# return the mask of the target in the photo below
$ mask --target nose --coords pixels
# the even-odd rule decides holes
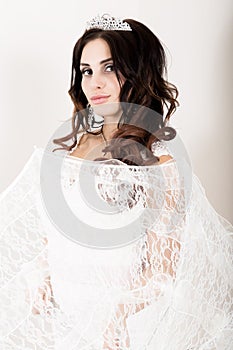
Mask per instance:
[[[94,89],[100,89],[104,87],[105,85],[105,79],[103,75],[99,72],[95,72],[95,74],[94,72],[91,78],[91,84]]]

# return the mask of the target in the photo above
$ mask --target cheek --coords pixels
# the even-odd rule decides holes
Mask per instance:
[[[83,80],[83,78],[81,82],[81,87],[84,92],[85,89],[85,84]]]
[[[118,96],[120,95],[121,88],[117,79],[113,82],[112,83],[112,88],[114,92],[115,95]]]
[[[84,94],[87,95],[88,91],[88,89],[87,84],[85,80],[82,80],[81,84],[81,88]]]
[[[116,82],[117,86],[116,89],[118,93],[118,97],[120,95],[121,91],[122,88],[126,80],[126,79],[120,72],[119,76],[120,80],[120,84],[117,79],[117,84]]]
[[[121,89],[119,85],[119,82],[116,90],[117,92],[117,96],[119,100],[120,97]]]

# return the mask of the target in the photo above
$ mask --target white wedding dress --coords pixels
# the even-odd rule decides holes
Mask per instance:
[[[119,162],[113,164],[106,162],[100,167],[90,166],[97,170],[95,187],[99,196],[113,208],[122,208],[110,215],[96,210],[87,203],[81,192],[79,172],[84,162],[68,155],[62,160],[61,185],[63,195],[73,215],[86,225],[109,232],[109,242],[104,238],[102,246],[91,244],[98,241],[99,237],[85,236],[79,230],[81,226],[74,227],[67,222],[61,231],[57,222],[65,223],[65,211],[56,209],[56,196],[52,197],[52,215],[43,203],[43,184],[45,180],[41,174],[41,165],[45,150],[36,148],[18,178],[0,195],[1,235],[0,346],[0,350],[48,350],[99,350],[103,349],[140,350],[231,350],[233,342],[233,330],[232,305],[233,287],[232,242],[233,228],[230,223],[217,214],[206,198],[205,192],[197,177],[192,172],[187,185],[174,159],[160,165],[147,167],[130,167]],[[118,238],[121,243],[118,247],[110,231],[113,227],[120,232],[123,227],[136,221],[140,217],[137,225],[140,235],[127,231],[128,242],[122,243],[120,234]],[[161,142],[153,151],[158,156],[169,153]],[[150,207],[149,211],[145,213],[145,207]],[[77,231],[77,236],[71,235]]]

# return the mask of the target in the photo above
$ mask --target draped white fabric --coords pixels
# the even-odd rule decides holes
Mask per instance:
[[[163,164],[146,167],[134,167],[106,161],[98,171],[96,187],[101,198],[112,206],[122,207],[114,219],[103,220],[89,211],[79,192],[79,171],[82,161],[69,156],[64,159],[61,176],[61,182],[64,195],[73,213],[94,226],[100,224],[106,227],[121,225],[127,220],[135,220],[146,207],[150,209],[149,214],[144,216],[141,225],[141,237],[127,245],[112,249],[97,249],[78,244],[61,233],[49,218],[41,200],[40,173],[41,161],[44,150],[36,148],[17,179],[0,195],[1,268],[0,311],[0,349],[7,350],[83,349],[90,350],[111,349],[152,350],[230,350],[233,343],[233,308],[232,304],[233,288],[233,246],[232,242],[233,228],[224,218],[217,214],[206,198],[205,192],[197,177],[192,173],[190,192],[186,190],[185,183],[174,159]],[[164,149],[154,148],[154,154],[164,153]],[[128,187],[122,186],[122,180],[127,179]]]

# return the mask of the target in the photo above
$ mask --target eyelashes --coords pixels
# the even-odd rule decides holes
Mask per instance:
[[[115,71],[114,65],[112,64],[108,64],[105,66],[105,70],[108,71]]]
[[[81,74],[87,76],[89,76],[93,74],[93,70],[90,68],[85,68],[81,69]],[[114,65],[112,64],[106,64],[104,67],[104,72],[114,72],[115,70]]]
[[[88,68],[85,68],[81,70],[81,74],[84,75],[90,75],[92,72],[92,70]]]

